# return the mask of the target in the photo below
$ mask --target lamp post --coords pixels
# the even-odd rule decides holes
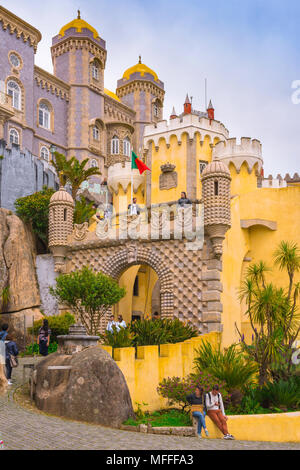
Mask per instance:
[[[52,158],[52,160],[53,162],[54,154],[57,150],[57,147],[53,144],[51,144],[50,149],[49,148]]]

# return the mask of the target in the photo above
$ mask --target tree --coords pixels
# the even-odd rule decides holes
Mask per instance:
[[[300,270],[300,254],[297,245],[282,241],[274,254],[275,263],[282,270],[286,269],[289,277],[289,284],[287,289],[277,287],[272,283],[267,283],[266,275],[269,270],[262,261],[249,267],[244,281],[240,290],[240,299],[245,300],[247,307],[247,313],[253,333],[251,345],[246,344],[244,337],[236,325],[241,341],[242,348],[259,366],[259,384],[264,386],[274,369],[285,364],[289,373],[292,367],[292,345],[300,332],[299,315],[297,305],[300,288],[300,283],[294,283],[295,273]]]
[[[49,206],[50,200],[55,191],[51,188],[44,186],[42,190],[31,195],[17,199],[15,203],[16,210],[16,214],[26,223],[31,223],[33,231],[37,236],[40,240],[46,249],[48,245],[48,218]]]
[[[57,152],[55,152],[55,160],[52,161],[52,163],[55,168],[57,173],[60,178],[61,184],[65,185],[67,181],[71,184],[72,188],[72,196],[75,201],[77,193],[82,183],[87,180],[92,176],[97,175],[101,175],[100,171],[97,167],[93,167],[84,169],[90,159],[86,159],[81,162],[76,158],[72,157],[68,160],[64,155]]]
[[[60,274],[56,280],[56,287],[49,289],[51,294],[60,302],[67,305],[74,313],[79,321],[80,320],[90,335],[96,335],[100,333],[100,322],[102,317],[109,311],[110,307],[118,302],[126,293],[125,289],[119,287],[116,281],[100,272],[96,274],[90,267],[86,266],[81,269],[68,274]]]

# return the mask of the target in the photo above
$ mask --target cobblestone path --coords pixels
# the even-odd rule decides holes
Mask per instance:
[[[0,437],[4,442],[5,449],[12,450],[79,450],[83,449],[98,450],[236,450],[300,450],[300,444],[235,441],[211,440],[175,436],[151,435],[130,432],[107,428],[97,425],[91,425],[67,420],[35,412],[22,407],[15,402],[13,398],[14,391],[18,385],[22,384],[23,366],[25,362],[33,362],[32,358],[21,359],[18,368],[13,371],[14,385],[10,387],[9,392],[0,398]]]

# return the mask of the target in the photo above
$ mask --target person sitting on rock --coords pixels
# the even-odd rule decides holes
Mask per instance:
[[[205,399],[205,403],[207,414],[214,423],[222,433],[225,439],[234,439],[234,437],[230,434],[228,430],[227,423],[228,418],[226,417],[221,393],[219,391],[219,385],[214,385],[211,392],[207,392]]]
[[[206,426],[205,419],[205,411],[201,412],[202,411],[192,411],[192,416],[196,418],[197,418],[198,422],[197,431],[197,437],[201,439],[202,438],[201,434],[202,428],[202,426],[207,437],[209,434]],[[202,405],[204,404],[203,395],[203,388],[197,386],[194,393],[186,396],[186,398],[188,402],[192,405]]]

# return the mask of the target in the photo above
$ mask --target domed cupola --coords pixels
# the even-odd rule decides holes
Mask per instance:
[[[62,185],[59,190],[53,194],[50,200],[49,209],[49,247],[53,255],[55,263],[55,271],[61,271],[63,266],[68,244],[68,236],[72,233],[73,229],[74,201],[71,195],[67,192]]]
[[[93,34],[94,39],[99,39],[99,35],[96,29],[94,28],[88,23],[85,20],[81,19],[80,11],[78,9],[78,14],[77,18],[68,23],[60,29],[59,34],[59,36],[64,37],[67,31],[67,35],[69,35],[73,33],[78,33],[82,34],[82,35],[88,31],[88,32],[92,32]],[[74,31],[69,31],[72,30]]]

